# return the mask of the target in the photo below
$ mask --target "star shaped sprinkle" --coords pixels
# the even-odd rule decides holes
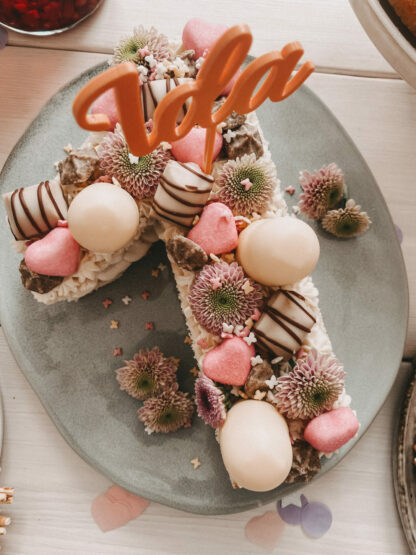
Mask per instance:
[[[256,355],[255,357],[251,357],[251,365],[254,366],[258,364],[262,364],[263,362],[263,360],[260,355]]]
[[[256,400],[261,400],[266,396],[266,392],[258,390],[257,389],[253,398]]]
[[[245,180],[240,181],[241,185],[244,187],[246,192],[250,190],[251,187],[253,187],[253,183],[251,182],[249,178],[243,179]]]
[[[194,366],[194,367],[190,369],[190,373],[195,377],[197,377],[199,373],[198,369]]]
[[[278,380],[274,374],[273,374],[270,379],[266,380],[265,381],[266,385],[268,386],[270,390],[273,390],[277,384],[278,382]]]
[[[241,332],[243,331],[244,327],[243,325],[237,325],[234,327],[234,331],[235,335],[240,336]]]
[[[129,296],[127,295],[125,296],[121,299],[124,304],[127,305],[132,301],[132,298]]]
[[[194,469],[197,469],[201,464],[198,458],[195,458],[190,461],[190,462],[193,466]]]
[[[142,48],[138,49],[137,51],[141,57],[143,57],[149,55],[150,53],[148,46],[147,45]]]
[[[141,297],[145,300],[147,300],[150,295],[150,292],[148,291],[144,291],[141,293]]]
[[[152,272],[152,277],[153,277],[157,278],[159,275],[159,269],[153,269]]]
[[[167,266],[161,262],[162,263],[159,263],[158,268],[161,272],[162,271],[166,270]]]
[[[232,325],[228,325],[228,324],[224,322],[222,325],[223,331],[226,333],[233,333],[234,327]]]
[[[295,191],[295,188],[292,186],[288,186],[287,188],[286,186],[285,192],[287,192],[290,196],[294,196],[293,195]]]
[[[153,322],[146,322],[145,325],[145,330],[154,330],[155,328],[155,326]]]
[[[252,319],[250,318],[248,318],[245,322],[245,326],[250,329],[253,327],[254,323]]]
[[[238,387],[234,386],[233,386],[230,392],[233,395],[237,397],[240,395],[240,389]]]
[[[184,340],[184,343],[187,344],[192,344],[192,342],[191,338],[187,335]]]
[[[244,337],[243,338],[244,341],[249,345],[256,342],[257,340],[253,332],[250,332],[248,336]]]
[[[103,299],[102,303],[105,309],[106,309],[114,302],[110,299],[108,298],[104,300]]]
[[[215,277],[210,280],[211,285],[213,290],[217,290],[217,289],[222,287],[221,279],[219,277]]]
[[[245,294],[247,295],[253,291],[254,289],[251,285],[249,280],[246,280],[243,285],[242,288]]]
[[[236,137],[236,132],[229,129],[223,136],[223,137],[227,143],[230,143],[232,139],[232,138]]]
[[[222,259],[229,264],[234,261],[235,261],[235,254],[233,253],[226,253],[221,256]]]
[[[122,354],[122,348],[114,348],[113,352],[113,356],[115,357],[117,356],[121,356]]]
[[[110,327],[110,329],[118,329],[119,325],[119,321],[113,320],[111,320]]]
[[[251,315],[251,319],[255,321],[256,321],[260,318],[261,314],[261,313],[258,308],[255,308],[253,314]]]

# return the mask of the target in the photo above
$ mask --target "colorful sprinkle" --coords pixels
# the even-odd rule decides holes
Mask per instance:
[[[195,366],[191,368],[190,371],[191,374],[196,377],[199,375],[199,371]]]
[[[197,343],[202,349],[207,349],[209,346],[208,341],[204,338],[202,338],[198,340]]]
[[[155,328],[155,326],[153,322],[146,322],[145,325],[145,330],[154,330]]]
[[[198,468],[201,464],[198,458],[195,458],[190,461],[190,462],[193,466],[194,470]]]
[[[253,398],[256,400],[264,400],[262,399],[266,396],[266,392],[258,390],[256,390],[256,391]]]
[[[242,338],[248,345],[252,345],[252,343],[258,342],[253,332],[250,332],[248,336]]]
[[[184,343],[187,344],[191,345],[192,343],[192,341],[190,337],[188,336],[186,336],[184,340]]]
[[[118,329],[119,325],[119,321],[113,320],[111,320],[110,329]]]
[[[213,290],[217,290],[217,289],[221,288],[222,284],[220,279],[219,277],[215,277],[210,280],[211,285]]]
[[[222,260],[223,260],[229,264],[235,261],[235,254],[233,253],[228,253],[221,255]]]
[[[157,278],[159,275],[159,269],[153,269],[152,272],[152,277],[153,277]]]
[[[251,182],[249,178],[247,178],[241,181],[240,180],[240,184],[244,186],[245,190],[245,191],[249,191],[252,186],[253,188],[253,183]]]
[[[150,292],[148,291],[143,291],[145,292],[141,293],[141,297],[145,300],[147,300],[149,298],[150,294]]]
[[[113,356],[115,357],[117,356],[121,356],[122,354],[122,348],[114,348],[113,352]]]
[[[287,188],[286,186],[285,192],[287,192],[292,197],[295,192],[295,188],[292,186],[288,186]]]
[[[254,289],[251,285],[249,280],[246,280],[242,287],[243,290],[246,295],[249,295]]]
[[[124,304],[127,305],[132,301],[132,298],[129,296],[127,295],[121,299]]]
[[[102,303],[105,309],[106,309],[114,302],[110,299],[108,298],[104,300],[103,299]]]
[[[166,270],[167,266],[161,262],[162,263],[159,263],[158,268],[161,272],[162,271]]]

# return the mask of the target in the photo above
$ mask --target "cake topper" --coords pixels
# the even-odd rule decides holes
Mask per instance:
[[[173,88],[161,101],[154,112],[152,132],[148,135],[145,124],[140,89],[141,83],[138,77],[136,66],[129,61],[108,70],[94,78],[80,91],[73,104],[73,113],[77,122],[82,128],[92,131],[107,131],[111,127],[109,119],[105,114],[87,114],[92,103],[107,90],[114,88],[120,123],[131,153],[136,156],[142,156],[151,152],[163,141],[172,142],[184,137],[196,124],[207,130],[205,143],[203,171],[210,174],[216,127],[234,110],[243,115],[256,109],[268,98],[276,103],[291,95],[308,77],[314,70],[314,64],[307,60],[292,77],[292,72],[303,53],[302,46],[297,42],[288,43],[282,50],[269,52],[252,61],[238,77],[226,101],[217,111],[213,112],[214,102],[220,95],[245,60],[252,42],[252,35],[247,25],[236,25],[225,32],[210,50],[194,81]],[[190,97],[192,101],[181,124],[176,125],[178,113]],[[264,81],[256,92],[256,88],[264,77]]]

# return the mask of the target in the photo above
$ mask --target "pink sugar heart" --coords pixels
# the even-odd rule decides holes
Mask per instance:
[[[279,538],[283,532],[286,525],[276,511],[269,511],[262,515],[254,517],[246,523],[245,532],[246,538],[252,543],[262,548],[267,551],[272,551],[275,547]]]
[[[203,371],[206,376],[219,383],[238,386],[244,385],[251,370],[251,357],[255,357],[255,348],[239,337],[235,336],[225,340],[219,345],[208,352],[203,359]]]
[[[197,224],[192,228],[187,237],[202,247],[207,254],[218,254],[227,253],[235,249],[238,243],[238,234],[233,214],[231,210],[225,205],[219,202],[215,202],[206,206],[203,211]]]
[[[111,486],[106,493],[100,495],[93,500],[91,507],[91,514],[97,524],[103,532],[106,532],[123,526],[132,520],[138,518],[149,505],[149,501],[140,497],[136,496],[117,486]]]
[[[79,245],[74,239],[70,231],[67,227],[57,227],[48,233],[45,237],[30,244],[27,248],[25,254],[25,260],[26,264],[30,270],[39,274],[53,276],[69,276],[75,273],[78,267],[80,249]]]
[[[113,131],[116,125],[119,121],[119,119],[114,91],[114,89],[109,89],[102,95],[92,104],[91,111],[92,114],[99,114],[104,113],[109,118],[111,126],[111,131]]]
[[[304,437],[306,441],[319,451],[326,453],[330,453],[335,451],[354,437],[358,430],[359,426],[359,421],[351,409],[347,407],[342,407],[320,415],[311,420],[305,428]]]
[[[191,18],[186,24],[183,30],[182,39],[185,49],[192,49],[196,52],[194,58],[197,59],[202,56],[205,50],[211,48],[222,34],[229,28],[225,25],[221,24],[213,24],[202,19],[198,18]]]
[[[198,127],[194,127],[186,136],[172,143],[171,151],[178,162],[194,162],[198,164],[201,169],[203,169],[204,153],[206,133],[206,129]],[[223,141],[222,135],[217,132],[215,138],[213,154],[212,160],[214,161],[217,157],[222,147]]]

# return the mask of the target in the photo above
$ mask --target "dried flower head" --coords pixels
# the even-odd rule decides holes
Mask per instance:
[[[345,208],[329,211],[322,220],[322,225],[325,230],[340,238],[349,238],[357,236],[363,233],[369,229],[371,222],[370,218],[366,212],[360,212],[361,207],[355,204],[354,199],[349,199],[346,204]]]
[[[157,397],[152,397],[146,400],[141,408],[137,411],[139,419],[144,423],[146,432],[150,434],[151,432],[167,433],[175,431],[185,425],[189,424],[194,410],[194,406],[193,402],[188,396],[188,394],[177,390],[177,383],[172,388],[164,391]]]
[[[296,365],[292,371],[278,378],[275,391],[275,401],[278,408],[288,419],[310,419],[331,408],[343,390],[345,373],[341,364],[337,359],[329,355],[319,353],[315,350],[311,350],[306,359],[299,359]]]
[[[205,423],[214,428],[218,428],[225,421],[226,415],[226,410],[224,402],[224,396],[222,392],[215,384],[212,380],[204,375],[201,375],[195,382],[196,403],[198,415],[205,421]]]
[[[265,211],[271,199],[274,189],[277,185],[276,172],[274,165],[271,160],[263,158],[256,159],[255,153],[242,155],[242,157],[235,160],[230,160],[224,165],[218,178],[219,189],[217,195],[218,199],[232,209],[234,213],[238,215],[249,216],[254,212],[261,213]]]
[[[299,209],[308,217],[314,219],[320,219],[325,215],[327,211],[333,208],[342,200],[344,193],[344,176],[337,164],[333,163],[327,166],[323,166],[320,170],[315,170],[313,175],[306,171],[302,172],[300,176],[300,183],[304,192],[300,196]]]
[[[205,329],[216,335],[221,335],[224,323],[234,326],[243,324],[262,303],[262,293],[259,285],[246,277],[242,268],[235,262],[228,264],[223,261],[205,265],[195,279],[192,285],[189,300],[195,318]]]
[[[159,33],[153,26],[148,30],[141,25],[133,30],[133,34],[121,40],[114,50],[114,54],[112,60],[112,65],[116,65],[125,62],[133,62],[138,65],[142,65],[146,64],[145,57],[151,54],[156,62],[161,62],[169,56],[169,46],[167,37]]]
[[[157,346],[150,350],[141,350],[133,356],[133,360],[125,361],[126,366],[117,370],[117,379],[120,385],[120,389],[125,391],[134,398],[142,400],[146,399],[152,396],[159,395],[164,389],[169,388],[176,382],[177,360],[171,357],[167,358],[160,351]]]
[[[168,151],[166,151],[159,147],[147,155],[139,157],[133,156],[130,152],[120,126],[117,124],[115,131],[108,133],[100,145],[99,150],[100,164],[105,173],[116,178],[124,189],[137,199],[141,199],[153,197],[156,191],[160,177],[164,170],[167,163],[171,157]]]

